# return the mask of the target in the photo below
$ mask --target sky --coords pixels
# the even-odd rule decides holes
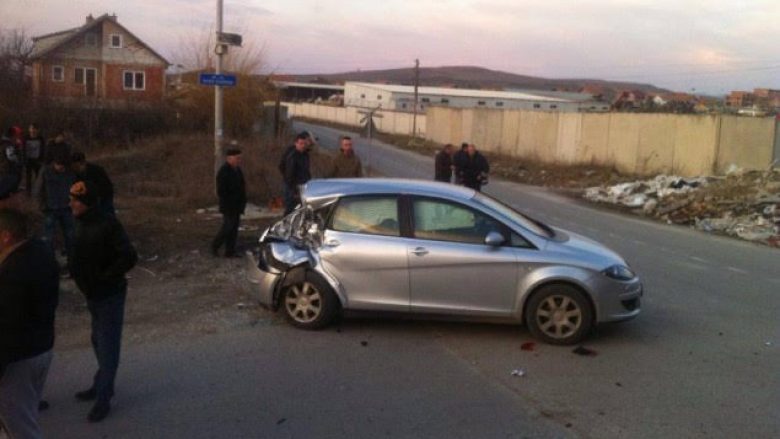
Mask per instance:
[[[717,95],[760,87],[780,89],[780,1],[774,0],[447,0],[224,0],[225,31],[244,34],[244,39],[265,47],[265,73],[332,73],[357,70],[411,67],[417,57],[423,67],[470,65],[527,75],[557,78],[594,78],[649,83],[673,90]],[[182,53],[182,41],[191,40],[214,25],[217,0],[0,0],[0,27],[25,29],[31,36],[80,26],[88,14],[116,13],[122,24],[175,64]]]

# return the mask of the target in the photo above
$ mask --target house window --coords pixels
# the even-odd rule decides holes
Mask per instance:
[[[443,98],[441,100],[442,105],[443,104],[447,104],[449,103],[449,99]]]
[[[505,104],[501,101],[496,102],[496,107],[503,107],[504,105]]]
[[[110,47],[113,48],[121,48],[122,46],[122,36],[118,34],[111,34],[110,37]]]
[[[425,103],[431,102],[430,101],[430,99],[426,97],[422,98],[421,97],[421,101]]]
[[[97,35],[94,33],[89,33],[85,34],[85,45],[95,47],[93,46],[97,46]]]
[[[541,108],[541,105],[539,104],[535,104],[534,103],[533,108],[537,109]]]
[[[145,90],[145,72],[139,71],[123,71],[123,88],[126,90]]]
[[[382,99],[382,95],[377,95],[377,100],[381,100]]]
[[[53,66],[52,69],[52,81],[57,82],[63,82],[64,80],[64,67],[62,66]]]
[[[550,108],[552,109],[556,109],[559,107],[556,105],[550,105]]]
[[[76,67],[74,73],[74,82],[77,84],[85,84],[85,69],[81,67]]]
[[[360,95],[361,99],[365,99],[365,94],[362,94]]]
[[[478,104],[479,106],[483,106],[487,103],[484,101],[478,101],[477,105]]]
[[[402,106],[402,108],[405,108],[403,109],[407,108],[407,104],[405,103],[403,103]]]

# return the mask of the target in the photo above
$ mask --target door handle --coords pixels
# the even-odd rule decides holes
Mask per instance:
[[[328,247],[337,247],[341,244],[340,241],[339,241],[335,239],[332,239],[325,242],[324,245]]]
[[[417,247],[411,252],[414,254],[418,256],[423,256],[429,253],[429,252],[426,248],[422,247]]]

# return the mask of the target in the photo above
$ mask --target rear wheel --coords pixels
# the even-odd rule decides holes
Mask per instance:
[[[286,317],[291,324],[302,329],[319,329],[331,323],[337,314],[339,306],[338,299],[328,284],[320,277],[312,273],[307,273],[302,281],[286,286],[283,295],[282,306]]]
[[[582,292],[572,286],[564,284],[554,284],[542,287],[531,298],[527,304],[525,312],[525,319],[527,327],[534,337],[550,344],[567,345],[578,343],[591,331],[593,324],[593,313],[589,302]]]

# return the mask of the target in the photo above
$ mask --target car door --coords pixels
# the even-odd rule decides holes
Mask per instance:
[[[416,312],[426,312],[471,315],[496,316],[509,316],[515,304],[518,275],[517,253],[509,246],[489,246],[483,242],[490,231],[506,234],[506,227],[492,217],[462,204],[442,199],[417,197],[410,200],[412,238],[408,248],[411,297],[411,311]]]
[[[323,266],[340,284],[347,299],[346,307],[350,309],[396,311],[409,312],[409,285],[407,251],[409,239],[401,237],[399,217],[399,198],[395,195],[381,196],[365,196],[345,197],[339,200],[328,220],[320,253]]]

